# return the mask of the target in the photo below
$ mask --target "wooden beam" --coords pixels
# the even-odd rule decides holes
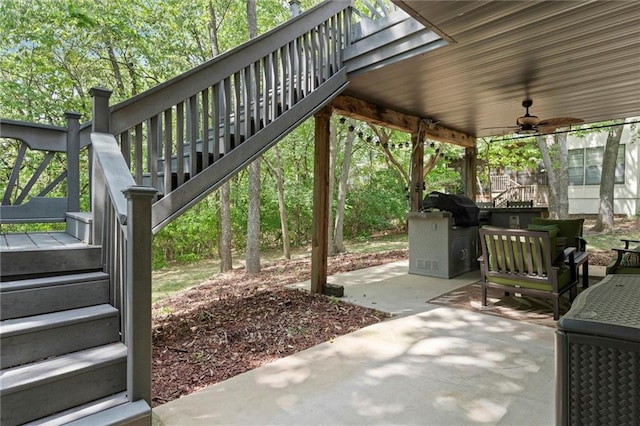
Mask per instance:
[[[348,117],[405,132],[416,133],[420,123],[420,119],[416,117],[394,111],[388,108],[373,104],[369,102],[348,96],[341,95],[337,97],[332,101],[331,105],[336,113]]]
[[[475,201],[476,200],[477,188],[476,182],[477,178],[477,149],[474,147],[466,147],[465,150],[464,167],[465,189],[465,194],[471,199]]]
[[[474,147],[476,139],[462,132],[447,128],[435,123],[427,123],[418,117],[403,113],[362,100],[348,96],[342,95],[337,97],[332,101],[331,105],[338,114],[359,120],[379,125],[385,127],[410,133],[417,133],[422,126],[427,138],[464,147]]]
[[[409,190],[410,212],[418,212],[422,209],[423,188],[424,180],[423,176],[424,164],[424,132],[416,132],[411,135],[412,152],[411,157],[411,181]]]
[[[426,126],[425,133],[427,138],[456,145],[467,148],[471,147],[475,147],[476,143],[474,138],[464,133],[441,126],[437,124],[429,124]]]
[[[320,294],[324,293],[327,277],[328,241],[329,195],[330,139],[330,119],[332,112],[332,107],[325,107],[315,114],[315,144],[314,169],[313,223],[311,281],[311,293]]]

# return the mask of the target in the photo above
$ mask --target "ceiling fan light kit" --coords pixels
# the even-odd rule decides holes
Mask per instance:
[[[534,102],[530,99],[525,99],[522,103],[522,105],[525,109],[525,115],[516,119],[515,133],[527,135],[533,134],[554,132],[559,127],[565,127],[574,124],[583,123],[582,119],[568,117],[554,118],[541,120],[537,116],[529,114],[529,109]]]

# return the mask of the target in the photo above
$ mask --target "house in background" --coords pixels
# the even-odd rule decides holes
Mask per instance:
[[[604,131],[591,134],[581,138],[570,134],[567,139],[569,160],[569,214],[598,214],[600,182],[604,149],[609,132]],[[637,136],[631,125],[625,125],[621,139],[616,166],[616,178],[614,192],[614,213],[627,216],[632,216],[640,214],[640,144],[635,140]]]
[[[569,171],[569,215],[598,215],[599,196],[604,150],[609,131],[600,131],[582,137],[570,132],[567,138]],[[504,170],[490,175],[491,187],[479,189],[478,201],[491,202],[496,206],[505,206],[507,201],[525,201],[532,200],[536,206],[548,206],[549,201],[548,178],[547,173],[542,169],[536,170]],[[616,179],[614,191],[614,211],[616,215],[633,216],[640,214],[640,147],[637,131],[628,123],[623,129],[616,167]],[[627,123],[639,122],[639,118],[627,119]]]

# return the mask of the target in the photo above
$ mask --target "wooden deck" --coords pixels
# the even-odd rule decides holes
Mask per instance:
[[[86,245],[79,239],[65,232],[59,231],[55,232],[40,232],[18,233],[12,233],[0,234],[0,252],[17,251],[26,251],[48,249],[46,250],[57,249],[62,249],[86,247]]]

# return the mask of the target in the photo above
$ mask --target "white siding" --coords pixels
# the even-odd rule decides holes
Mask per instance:
[[[625,126],[620,143],[625,145],[625,184],[616,184],[614,191],[614,213],[631,216],[640,214],[640,141],[632,140],[630,126]],[[569,214],[597,214],[599,198],[599,185],[574,185],[569,187]],[[575,149],[605,146],[608,132],[604,131],[600,133],[595,133],[583,138],[576,137],[570,134],[567,139],[568,149]]]

